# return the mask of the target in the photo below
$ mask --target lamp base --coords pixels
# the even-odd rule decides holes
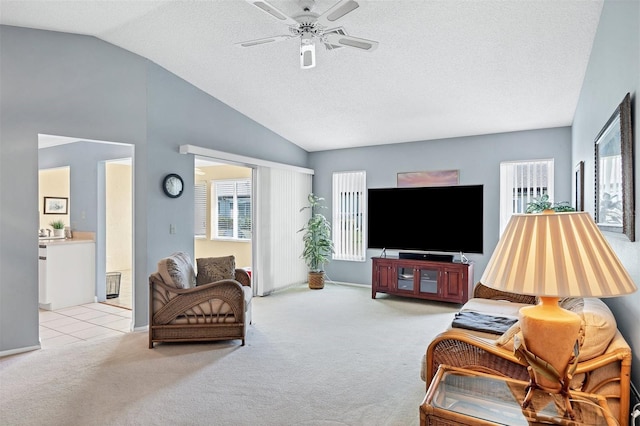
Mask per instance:
[[[567,414],[573,415],[569,401],[570,363],[572,357],[578,358],[575,352],[581,324],[580,316],[564,309],[559,306],[557,297],[540,297],[540,304],[520,309],[520,323],[525,347],[518,350],[528,364],[529,372],[531,379],[523,405],[525,409],[535,389],[542,389],[548,392],[563,394],[567,407]]]

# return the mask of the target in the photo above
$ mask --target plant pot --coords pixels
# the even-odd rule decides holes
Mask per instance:
[[[309,272],[308,275],[308,280],[309,288],[312,289],[323,289],[324,287],[324,283],[325,273],[323,272]]]
[[[53,229],[53,234],[55,237],[59,237],[64,236],[64,229]]]

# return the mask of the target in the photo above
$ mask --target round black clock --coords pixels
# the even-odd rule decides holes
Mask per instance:
[[[175,198],[179,197],[182,193],[184,188],[184,184],[183,180],[179,175],[175,174],[169,174],[164,177],[162,187],[164,192],[167,196],[171,198]]]

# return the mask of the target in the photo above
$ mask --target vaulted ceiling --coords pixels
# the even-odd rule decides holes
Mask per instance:
[[[309,152],[313,151],[496,133],[571,125],[602,8],[602,0],[357,0],[359,7],[334,23],[349,35],[379,42],[373,52],[349,47],[327,50],[322,42],[316,43],[316,67],[300,69],[300,38],[291,38],[241,49],[238,42],[291,33],[287,26],[246,0],[177,1],[139,0],[120,1],[98,0],[59,1],[55,0],[0,0],[0,24],[91,35],[149,59]],[[302,10],[300,1],[269,0],[270,4],[289,17]],[[311,11],[320,14],[331,8],[338,0],[317,0]]]

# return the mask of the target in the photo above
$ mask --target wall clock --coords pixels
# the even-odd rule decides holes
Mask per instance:
[[[165,176],[163,180],[163,190],[166,195],[171,198],[175,198],[179,197],[182,193],[184,188],[184,183],[182,178],[178,175],[173,173]]]

